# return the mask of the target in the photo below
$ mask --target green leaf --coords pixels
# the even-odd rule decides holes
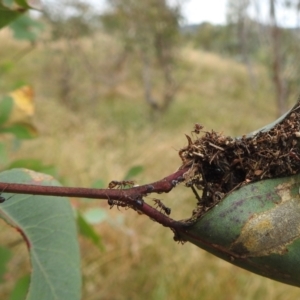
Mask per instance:
[[[41,22],[31,19],[27,14],[20,17],[10,24],[9,27],[13,30],[14,34],[14,38],[21,40],[35,41],[38,37],[38,36],[43,29],[43,26]]]
[[[91,187],[94,188],[98,188],[98,189],[102,188],[106,188],[105,187],[104,181],[99,179],[100,180],[97,180],[93,182]]]
[[[20,6],[26,8],[31,8],[29,4],[28,4],[26,0],[15,0],[16,3]]]
[[[12,9],[3,5],[4,4],[0,3],[0,29],[6,26],[24,13],[27,10],[24,8],[18,8]]]
[[[0,125],[4,124],[9,118],[13,108],[14,103],[12,97],[8,96],[4,96],[0,101]]]
[[[137,165],[139,166],[133,166],[133,167],[129,169],[124,178],[124,180],[128,180],[131,179],[139,174],[144,171],[144,168],[145,167]]]
[[[13,8],[12,7],[14,6],[12,5],[18,4],[16,5],[20,6],[24,8],[32,8],[27,2],[29,1],[23,0],[2,0],[1,2],[7,7]]]
[[[264,180],[246,185],[229,194],[219,203],[209,210],[190,227],[178,232],[177,238],[188,241],[209,252],[231,263],[255,273],[288,284],[300,287],[300,203],[299,198],[300,174],[293,176]]]
[[[106,220],[108,216],[107,212],[108,211],[100,208],[93,208],[84,212],[83,216],[86,221],[90,224],[98,224]]]
[[[99,249],[103,251],[104,250],[104,246],[102,243],[100,235],[96,233],[94,229],[85,219],[80,213],[81,212],[77,211],[77,222],[79,230],[79,233],[84,236],[91,240]]]
[[[27,293],[30,283],[30,275],[26,275],[18,280],[15,285],[13,290],[9,298],[9,300],[22,300],[26,298]]]
[[[11,7],[13,5],[14,1],[15,0],[3,0],[1,1],[2,3],[3,4],[7,7]]]
[[[76,225],[72,208],[67,198],[60,197],[16,194],[8,200],[8,198],[11,194],[4,193],[1,195],[7,199],[4,203],[0,204],[0,216],[19,231],[25,240],[30,252],[32,268],[31,281],[29,291],[26,299],[32,300],[39,299],[47,300],[54,299],[62,299],[67,300],[80,299],[81,278],[80,273],[80,261],[79,248],[77,238]],[[24,169],[16,169],[0,173],[0,181],[4,182],[58,186],[60,184],[49,176]]]
[[[8,159],[6,148],[4,143],[0,142],[0,165],[3,165],[7,163]]]
[[[13,134],[16,138],[23,139],[29,139],[34,138],[38,135],[35,127],[29,124],[25,124],[17,123],[19,124],[14,124],[10,126],[0,128],[0,133],[9,133]]]
[[[2,282],[4,281],[3,277],[6,272],[6,268],[9,261],[12,255],[11,251],[7,248],[3,247],[0,247],[0,282]]]
[[[57,173],[55,166],[49,165],[45,165],[41,160],[35,159],[19,159],[21,160],[16,160],[11,163],[6,169],[23,168],[24,168],[36,171],[36,172],[40,172],[45,173],[49,175],[55,176]]]

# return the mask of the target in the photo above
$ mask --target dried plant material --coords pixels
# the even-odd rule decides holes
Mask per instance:
[[[187,135],[188,145],[179,151],[183,164],[181,168],[188,166],[190,167],[189,171],[184,174],[186,186],[191,187],[198,200],[197,207],[193,212],[191,220],[195,220],[201,217],[205,212],[218,203],[227,195],[231,192],[246,184],[261,180],[288,176],[297,174],[300,170],[300,151],[299,147],[300,117],[300,102],[298,101],[294,108],[270,128],[265,128],[255,133],[237,138],[228,137],[214,131],[209,132],[203,131],[202,125],[196,124],[193,132],[200,136],[194,140]]]

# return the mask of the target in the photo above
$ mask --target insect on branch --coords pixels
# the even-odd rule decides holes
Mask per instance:
[[[146,215],[164,226],[172,228],[180,228],[186,225],[179,221],[176,221],[170,218],[168,212],[170,212],[167,207],[164,208],[160,206],[157,209],[147,204],[143,198],[152,193],[168,193],[181,182],[185,181],[184,175],[188,170],[188,168],[181,168],[174,173],[158,181],[152,183],[139,186],[134,186],[134,181],[111,181],[108,189],[83,188],[67,187],[50,186],[32,185],[12,183],[2,182],[0,184],[0,191],[5,189],[5,193],[26,194],[51,196],[74,197],[108,200],[110,206],[116,205],[119,206],[132,208]],[[2,195],[0,199],[1,200],[5,199]],[[160,211],[161,208],[165,213],[165,214]]]

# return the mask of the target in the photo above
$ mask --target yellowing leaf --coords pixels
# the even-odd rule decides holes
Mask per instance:
[[[30,120],[34,113],[35,108],[34,107],[34,103],[33,99],[34,95],[33,89],[29,86],[24,86],[14,91],[9,94],[12,97],[13,101],[13,109],[10,117],[7,123],[5,124],[22,123],[31,123]]]
[[[16,90],[9,94],[11,95],[14,100],[14,102],[18,109],[19,109],[25,113],[29,116],[32,116],[34,113],[34,104],[33,100],[34,94],[32,87],[28,86],[24,86]]]

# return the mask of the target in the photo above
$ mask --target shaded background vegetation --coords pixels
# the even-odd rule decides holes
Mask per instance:
[[[228,23],[222,26],[205,23],[186,27],[181,16],[182,3],[171,6],[164,0],[126,1],[112,0],[107,11],[99,12],[86,1],[66,1],[43,3],[43,13],[32,20],[43,26],[43,31],[35,36],[38,25],[32,22],[27,32],[34,35],[13,37],[15,31],[6,29],[0,32],[0,89],[4,94],[25,83],[34,86],[36,109],[34,120],[40,137],[19,144],[9,136],[4,137],[10,160],[25,158],[39,159],[46,165],[55,166],[57,176],[63,184],[70,186],[106,186],[112,180],[122,180],[132,166],[142,166],[142,170],[134,178],[138,184],[151,182],[169,174],[181,165],[177,151],[186,144],[184,133],[189,134],[196,122],[227,135],[241,135],[269,123],[294,103],[299,91],[298,52],[298,28],[282,28],[276,18],[276,10],[282,5],[289,5],[291,11],[297,13],[298,2],[280,3],[268,2],[270,23],[262,23],[260,19],[251,18],[247,11],[252,1],[228,1]],[[83,263],[82,268],[84,282],[83,299],[292,299],[300,297],[298,289],[263,278],[232,266],[189,244],[177,245],[172,239],[172,232],[133,212],[108,208],[106,202],[72,198],[72,203],[90,220],[106,249],[102,251],[88,239],[80,238]],[[1,298],[7,298],[16,277],[21,277],[29,271],[26,250],[19,236],[1,223],[1,243],[13,247],[16,254],[10,262],[5,282],[0,287]],[[179,219],[188,217],[196,203],[192,193],[182,185],[169,195],[160,195],[163,202],[172,209],[172,218]]]

